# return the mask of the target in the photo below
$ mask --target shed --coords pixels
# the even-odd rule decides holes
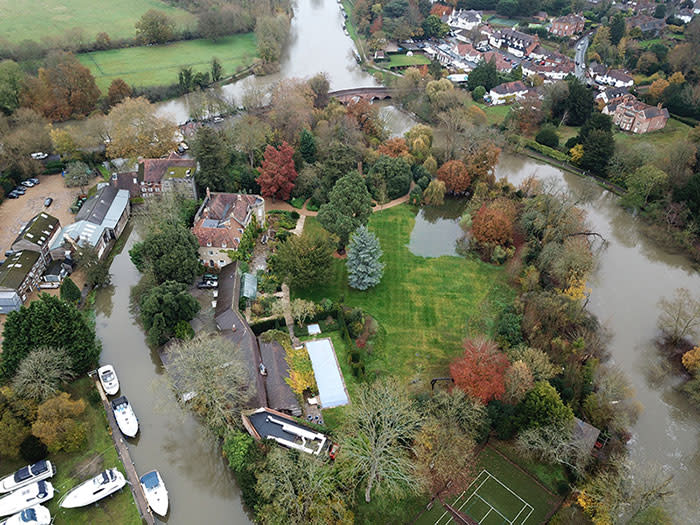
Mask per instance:
[[[600,430],[586,422],[585,422],[578,418],[574,418],[574,425],[573,436],[576,442],[580,444],[581,449],[588,452],[592,450],[600,434]]]
[[[240,296],[250,300],[254,300],[257,295],[257,278],[254,274],[248,273],[244,273],[241,277]]]

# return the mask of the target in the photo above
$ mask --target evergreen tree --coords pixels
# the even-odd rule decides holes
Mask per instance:
[[[349,242],[347,259],[348,279],[349,286],[361,290],[365,290],[379,284],[383,275],[384,265],[380,260],[382,252],[379,242],[375,235],[364,226],[360,226],[354,233]]]
[[[487,62],[483,60],[479,62],[479,63],[469,75],[468,80],[468,88],[472,91],[479,86],[483,86],[487,92],[499,83],[499,79],[497,67],[494,60]]]
[[[316,161],[316,157],[317,149],[314,136],[309,130],[303,129],[301,133],[299,150],[305,162],[310,164]]]
[[[214,56],[211,63],[211,78],[213,82],[217,82],[221,79],[223,75],[223,71],[222,66],[219,60]]]
[[[65,301],[71,303],[76,303],[80,300],[81,296],[80,290],[74,282],[70,277],[66,277],[61,285],[60,290],[60,298]]]
[[[341,250],[347,245],[350,234],[359,227],[366,224],[372,212],[371,197],[366,187],[363,177],[358,172],[353,171],[338,180],[331,191],[329,202],[320,207],[318,219],[322,226],[328,231],[335,234],[339,237],[339,243]]]
[[[147,334],[147,343],[152,347],[156,347],[161,345],[168,341],[166,322],[162,313],[157,313],[153,319],[153,323]]]
[[[200,192],[204,192],[208,188],[212,191],[231,191],[232,187],[232,182],[227,174],[227,169],[230,159],[230,151],[222,132],[210,127],[204,126],[198,130],[192,145],[192,151],[199,164],[199,170],[195,179]]]
[[[626,27],[625,20],[621,12],[617,12],[610,20],[610,40],[613,45],[617,45],[624,36],[626,31]]]

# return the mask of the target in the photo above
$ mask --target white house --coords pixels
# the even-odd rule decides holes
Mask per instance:
[[[491,89],[489,93],[492,104],[497,105],[513,102],[514,100],[523,98],[529,91],[528,87],[521,81],[515,81],[513,82],[503,83]]]
[[[478,11],[461,9],[459,10],[454,9],[447,19],[447,23],[452,30],[471,30],[481,24],[482,18],[482,13]]]

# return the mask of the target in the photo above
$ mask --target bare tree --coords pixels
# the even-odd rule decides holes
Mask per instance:
[[[579,438],[575,437],[573,430],[573,421],[566,424],[556,424],[540,427],[529,428],[521,432],[516,441],[517,446],[521,453],[527,457],[541,461],[566,465],[581,475],[592,459],[591,452],[586,443]]]
[[[74,375],[71,369],[72,360],[65,350],[57,348],[43,347],[34,350],[22,360],[17,373],[14,378],[12,385],[15,391],[20,397],[29,398],[37,401],[41,401],[56,394],[59,390],[62,384],[73,379]]]
[[[178,393],[181,400],[205,421],[216,434],[223,434],[227,429],[240,427],[240,413],[253,394],[250,388],[251,381],[246,366],[241,357],[239,348],[223,337],[218,335],[201,334],[191,340],[171,345],[167,350],[167,369],[172,388]]]
[[[673,299],[662,298],[658,303],[661,312],[658,319],[658,325],[669,341],[674,344],[680,343],[683,339],[695,336],[700,325],[700,301],[691,295],[687,289],[683,288],[679,288],[675,290]]]
[[[344,473],[352,484],[364,485],[365,501],[369,503],[373,492],[380,491],[393,495],[419,492],[421,488],[415,465],[410,456],[410,442],[418,430],[422,419],[404,387],[395,380],[382,380],[370,386],[365,386],[360,390],[348,416],[342,444],[342,455],[338,458],[341,462]]]

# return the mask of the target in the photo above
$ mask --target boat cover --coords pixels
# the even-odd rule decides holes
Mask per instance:
[[[159,484],[158,474],[154,471],[148,473],[141,477],[141,481],[147,489],[151,489],[156,488]]]

